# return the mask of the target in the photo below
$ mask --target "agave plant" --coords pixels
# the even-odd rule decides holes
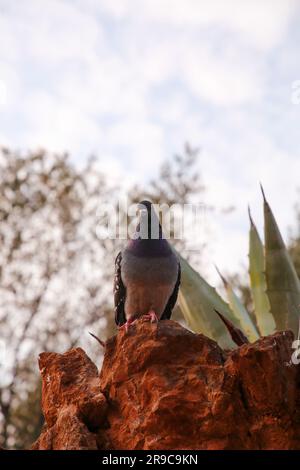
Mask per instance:
[[[179,294],[179,303],[180,309],[188,325],[193,331],[201,333],[215,340],[224,348],[231,348],[249,341],[254,342],[261,336],[265,336],[281,330],[291,329],[297,335],[300,313],[300,283],[294,266],[284,243],[274,216],[262,189],[264,205],[264,246],[249,210],[250,227],[249,238],[249,272],[251,291],[254,307],[255,319],[252,319],[249,313],[227,280],[219,273],[223,281],[227,295],[227,302],[221,298],[217,291],[204,280],[199,273],[195,271],[185,259],[177,253],[181,261],[182,275],[181,286]]]

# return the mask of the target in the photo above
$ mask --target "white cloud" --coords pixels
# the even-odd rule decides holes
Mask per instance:
[[[44,0],[41,2],[38,0],[31,0],[27,2],[7,3],[7,19],[10,24],[8,31],[9,35],[13,31],[18,42],[17,48],[25,50],[28,59],[34,59],[50,65],[53,63],[56,65],[64,60],[78,59],[86,61],[93,58],[95,52],[95,48],[101,47],[104,41],[101,27],[99,23],[94,19],[93,15],[87,14],[65,1],[53,0]]]
[[[232,58],[228,53],[221,55],[216,55],[206,47],[193,48],[187,48],[182,67],[182,75],[193,93],[197,96],[213,104],[220,105],[238,105],[259,100],[262,96],[264,87],[264,73],[256,63],[249,63],[244,57],[243,50],[237,51]]]
[[[2,107],[4,107],[7,101],[7,89],[6,85],[4,81],[0,79],[0,111]]]
[[[87,65],[84,70],[77,73],[70,68],[65,67],[57,84],[56,89],[61,98],[76,105],[84,112],[89,113],[97,117],[97,115],[102,117],[106,115],[117,116],[131,115],[142,116],[146,113],[145,100],[145,92],[144,85],[137,80],[134,70],[130,70],[124,61],[117,57],[99,58]]]
[[[147,20],[162,23],[168,26],[172,25],[178,27],[203,27],[214,26],[224,28],[225,30],[239,33],[250,43],[258,47],[267,49],[275,46],[282,38],[285,32],[290,18],[297,4],[296,0],[261,0],[212,0],[208,2],[204,0],[155,0],[114,0],[113,2],[88,0],[91,5],[96,6],[120,19],[140,17]]]
[[[165,154],[164,149],[163,132],[160,126],[148,122],[126,121],[127,122],[116,124],[108,128],[105,134],[106,141],[108,145],[114,148],[114,153],[118,155],[122,158],[122,154],[126,154],[128,161],[127,171],[134,172],[139,182],[143,181],[146,175],[155,174],[157,167],[162,160]]]
[[[21,86],[19,78],[17,72],[13,66],[6,62],[2,61],[0,56],[0,107],[1,105],[0,111],[3,110],[7,112],[11,109],[15,109],[20,101],[20,92]]]
[[[261,227],[261,200],[257,181],[262,180],[284,232],[293,216],[292,210],[300,169],[298,156],[288,152],[289,145],[296,148],[298,133],[292,126],[298,122],[298,109],[283,108],[282,78],[297,62],[298,52],[295,44],[288,37],[291,20],[299,14],[295,6],[298,2],[286,0],[213,0],[209,2],[200,0],[72,0],[29,0],[25,2],[2,2],[0,13],[0,82],[5,100],[0,98],[1,142],[20,147],[46,147],[50,150],[69,150],[78,162],[91,153],[98,153],[104,160],[103,166],[115,178],[143,181],[154,175],[162,159],[180,149],[185,140],[204,148],[201,167],[208,190],[207,200],[219,206],[236,205],[236,211],[229,216],[212,215],[211,234],[212,253],[208,255],[208,265],[214,262],[235,269],[242,259],[246,260],[247,232],[246,206],[249,201]],[[277,91],[270,95],[270,81]],[[285,99],[290,99],[289,83]],[[277,187],[284,188],[284,199]],[[275,135],[275,126],[282,132]]]
[[[0,46],[0,56],[1,60],[16,60],[18,53],[17,55],[18,50],[16,37],[15,37],[10,18],[5,14],[1,14],[1,8],[0,10],[0,39],[1,37]]]
[[[66,104],[52,95],[43,91],[36,91],[27,95],[24,105],[24,117],[27,127],[25,128],[21,137],[22,145],[30,148],[43,147],[51,151],[68,151],[87,156],[94,150],[96,151],[103,137],[101,129],[93,119],[90,119],[77,108],[70,104]]]

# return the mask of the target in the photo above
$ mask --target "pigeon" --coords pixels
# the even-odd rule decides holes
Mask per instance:
[[[133,237],[128,242],[124,250],[118,253],[115,262],[114,295],[115,313],[115,321],[118,327],[128,329],[137,319],[141,318],[153,322],[160,320],[170,319],[172,312],[177,300],[181,274],[180,263],[167,240],[163,235],[162,229],[152,203],[148,201],[143,201],[138,204],[139,214],[139,222]]]

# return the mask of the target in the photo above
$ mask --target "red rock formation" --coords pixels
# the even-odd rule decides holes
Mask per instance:
[[[37,442],[33,445],[34,449],[233,449],[300,449],[299,366],[290,365],[292,332],[281,332],[226,353],[213,341],[202,335],[193,334],[173,321],[163,321],[157,325],[138,321],[127,333],[122,331],[107,342],[102,370],[99,377],[96,367],[81,349],[74,349],[63,354],[45,353],[40,354],[40,366],[43,382],[43,396],[42,403],[46,424]]]

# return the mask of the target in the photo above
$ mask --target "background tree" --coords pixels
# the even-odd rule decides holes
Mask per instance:
[[[5,363],[1,364],[0,403],[1,416],[0,420],[2,445],[15,445],[12,413],[18,409],[18,403],[30,398],[32,386],[32,370],[37,375],[37,354],[43,350],[66,350],[81,341],[85,327],[100,328],[105,320],[105,313],[108,309],[106,271],[101,268],[106,252],[105,242],[98,239],[95,232],[97,204],[110,192],[103,175],[95,170],[91,160],[83,170],[77,170],[70,162],[67,155],[51,155],[44,152],[21,154],[2,149],[0,161],[0,316],[1,338],[6,348]]]
[[[109,176],[99,171],[99,163],[92,158],[84,168],[79,169],[70,162],[68,155],[49,154],[43,151],[23,154],[3,148],[0,153],[0,331],[6,347],[5,361],[1,363],[0,390],[0,446],[23,448],[33,442],[40,429],[42,422],[39,403],[40,391],[37,357],[41,351],[64,351],[76,345],[83,346],[98,364],[100,355],[98,346],[87,334],[88,329],[105,338],[111,336],[115,330],[111,290],[115,257],[124,241],[99,238],[96,228],[99,226],[98,209],[102,203],[111,202],[117,204],[119,192],[109,184]],[[156,179],[143,188],[136,186],[129,193],[129,202],[147,198],[168,204],[190,202],[192,197],[202,195],[204,188],[197,168],[198,151],[186,146],[182,154],[163,164]],[[183,249],[185,241],[179,241]]]

